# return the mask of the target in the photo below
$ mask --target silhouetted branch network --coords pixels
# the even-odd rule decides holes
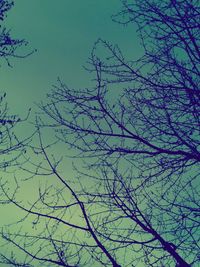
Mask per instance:
[[[68,88],[60,79],[49,95],[47,102],[41,104],[40,109],[44,114],[37,121],[39,144],[34,150],[41,159],[35,172],[28,169],[32,176],[54,177],[57,182],[49,182],[44,186],[40,186],[38,199],[33,205],[21,204],[18,200],[18,190],[11,195],[5,184],[2,188],[7,199],[26,212],[24,220],[33,215],[37,218],[35,222],[41,232],[33,234],[23,233],[5,234],[4,237],[29,256],[24,262],[38,267],[36,259],[48,266],[136,266],[171,267],[198,266],[200,259],[199,255],[200,243],[200,207],[199,180],[200,141],[199,137],[200,125],[200,93],[199,89],[200,75],[200,11],[199,2],[195,0],[167,0],[161,1],[153,0],[122,1],[123,9],[112,19],[123,25],[133,23],[138,25],[138,31],[143,47],[144,55],[136,60],[126,59],[119,47],[100,39],[95,44],[90,57],[87,69],[94,75],[93,87],[77,90]],[[52,145],[45,145],[43,132],[55,128],[55,141],[75,153],[75,157],[84,158],[84,166],[74,167],[78,179],[71,178],[64,167],[59,167],[64,161],[55,159],[52,155]],[[29,241],[33,247],[28,246]]]
[[[0,153],[1,157],[0,168],[5,170],[9,166],[11,162],[13,163],[21,154],[24,149],[25,140],[23,142],[17,138],[13,130],[16,125],[24,120],[20,119],[18,116],[9,114],[10,112],[7,104],[5,99],[7,94],[1,91],[0,96]],[[26,41],[22,39],[15,39],[10,36],[10,31],[6,29],[4,25],[4,21],[6,17],[7,12],[11,9],[13,5],[13,1],[7,0],[1,0],[0,3],[0,59],[2,62],[6,61],[7,65],[11,67],[10,60],[13,57],[24,57],[31,53],[22,54],[18,53],[19,49],[27,45]],[[5,88],[1,88],[1,90],[5,90]]]

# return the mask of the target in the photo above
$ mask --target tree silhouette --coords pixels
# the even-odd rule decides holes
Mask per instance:
[[[0,155],[1,159],[0,164],[0,168],[1,172],[5,173],[8,167],[18,165],[19,163],[18,161],[20,157],[24,153],[25,149],[24,145],[27,143],[28,139],[21,139],[16,136],[15,131],[15,127],[25,119],[21,119],[16,115],[11,114],[7,103],[6,102],[6,93],[1,91],[6,89],[1,87],[0,96]],[[11,66],[11,58],[17,57],[18,58],[23,58],[29,55],[27,54],[22,54],[18,53],[20,47],[26,46],[27,42],[22,39],[17,39],[13,38],[10,34],[10,30],[6,29],[4,25],[4,21],[6,17],[7,12],[11,9],[13,5],[13,1],[7,0],[0,0],[0,60],[3,65],[4,61],[10,68]],[[0,191],[0,204],[5,203],[3,198],[2,191]]]
[[[6,28],[4,25],[4,20],[8,11],[11,9],[14,4],[14,2],[10,0],[1,0],[0,3],[0,22],[1,20],[0,29],[0,58],[4,60],[10,65],[9,58],[13,57],[17,57],[22,58],[27,56],[29,54],[21,54],[17,53],[17,50],[22,46],[26,46],[28,43],[23,39],[14,39],[10,34],[10,30],[6,29]]]
[[[28,171],[33,175],[54,176],[60,184],[47,185],[39,189],[39,197],[31,206],[26,206],[17,201],[17,193],[12,195],[3,187],[4,193],[9,200],[30,215],[36,216],[35,224],[40,226],[40,233],[27,234],[27,233],[4,234],[4,238],[30,257],[22,264],[36,264],[35,260],[41,261],[48,266],[56,265],[65,266],[167,266],[199,266],[200,226],[199,163],[200,159],[199,143],[200,93],[199,89],[200,43],[200,11],[199,2],[194,0],[167,0],[161,1],[154,0],[136,1],[122,1],[123,9],[112,19],[121,24],[133,23],[138,25],[138,31],[145,54],[137,60],[126,59],[119,47],[99,39],[95,44],[90,57],[88,70],[95,75],[94,88],[76,90],[70,89],[60,80],[48,96],[49,102],[40,105],[45,116],[37,119],[39,146],[32,149],[42,158],[39,164],[32,163],[33,169]],[[71,179],[59,169],[62,160],[55,160],[52,154],[52,145],[45,144],[42,132],[54,127],[56,142],[61,143],[76,153],[75,157],[84,158],[84,167],[75,168],[78,180]],[[99,49],[104,51],[104,56],[99,56]],[[29,247],[30,242],[34,247]]]
[[[18,140],[16,136],[15,136],[13,132],[13,128],[16,124],[20,122],[20,118],[14,115],[9,114],[9,109],[7,104],[5,100],[6,94],[1,91],[0,98],[0,152],[1,158],[0,167],[4,169],[9,166],[11,162],[14,162],[14,159],[18,158],[19,154],[22,154],[18,150],[22,148],[22,141]],[[10,59],[14,57],[25,57],[29,54],[18,54],[17,52],[20,47],[28,45],[26,41],[22,39],[15,39],[10,35],[10,31],[5,28],[4,24],[4,20],[6,17],[7,12],[11,9],[13,5],[13,1],[7,0],[1,0],[0,3],[0,58],[1,62],[5,61],[11,67]]]

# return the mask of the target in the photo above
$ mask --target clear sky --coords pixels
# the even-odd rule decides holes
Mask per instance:
[[[1,91],[7,92],[7,99],[11,113],[15,113],[22,117],[24,117],[30,107],[34,106],[34,103],[45,99],[45,96],[59,77],[70,87],[84,87],[89,85],[93,77],[83,69],[94,43],[99,37],[114,44],[118,44],[129,58],[135,57],[140,51],[135,29],[132,26],[124,27],[112,21],[111,16],[119,11],[121,6],[120,0],[19,0],[15,0],[15,5],[9,12],[5,23],[6,27],[11,29],[11,34],[13,37],[26,39],[29,43],[27,50],[21,52],[22,54],[37,49],[37,51],[30,56],[24,59],[11,59],[12,68],[3,63],[0,67],[1,79]],[[18,214],[16,209],[1,206],[1,219],[0,226],[13,221]],[[25,191],[24,196],[29,193]]]
[[[88,85],[92,78],[83,68],[95,41],[100,37],[120,46],[125,53],[130,57],[137,55],[139,47],[136,37],[135,29],[131,26],[125,27],[111,21],[111,15],[117,13],[121,8],[120,0],[61,0],[57,1],[53,0],[16,0],[15,5],[9,13],[5,23],[7,27],[11,29],[11,34],[17,37],[24,38],[29,42],[29,49],[37,49],[37,52],[25,59],[17,59],[12,61],[13,68],[3,65],[1,69],[1,81],[2,87],[7,93],[7,99],[14,112],[21,114],[27,110],[33,103],[45,98],[45,94],[50,90],[52,85],[56,82],[58,76],[67,84],[72,87],[80,87]]]
[[[128,26],[124,26],[112,21],[111,16],[117,13],[121,10],[121,0],[14,0],[15,4],[13,8],[8,13],[5,23],[6,28],[11,30],[11,36],[15,38],[22,38],[29,42],[28,46],[20,51],[22,55],[35,50],[37,50],[29,56],[22,59],[20,58],[13,58],[10,62],[12,66],[11,68],[5,63],[0,62],[0,95],[5,91],[7,95],[6,99],[10,110],[9,113],[18,115],[22,118],[25,118],[30,107],[33,109],[31,115],[28,119],[17,132],[21,138],[28,135],[32,129],[29,122],[34,118],[34,113],[37,109],[36,103],[46,100],[46,95],[56,83],[58,77],[71,88],[82,88],[89,87],[94,77],[83,68],[87,61],[95,41],[99,38],[108,41],[112,44],[117,44],[121,49],[126,59],[130,61],[136,59],[142,54],[143,50],[141,47],[139,39],[136,30],[131,22]],[[148,186],[147,189],[141,197],[141,204],[139,199],[139,206],[144,204],[146,210],[148,199],[152,199],[155,194],[156,198],[151,208],[148,212],[144,213],[147,219],[147,223],[152,218],[156,217],[159,210],[159,204],[157,208],[157,199],[162,195],[161,200],[167,202],[171,193],[174,197],[174,187],[175,181],[170,189],[165,192],[165,186],[171,185],[175,178],[171,180],[170,177],[173,174],[178,177],[177,181],[182,187],[188,195],[190,197],[190,189],[185,189],[189,182],[182,182],[180,177],[185,175],[183,165],[176,165],[176,161],[171,158],[167,161],[167,156],[162,157],[162,153],[175,157],[176,153],[175,148],[176,148],[175,143],[176,141],[178,149],[182,144],[184,149],[193,149],[193,145],[187,145],[187,140],[191,141],[193,137],[186,136],[185,143],[183,133],[189,133],[188,129],[184,131],[187,120],[190,115],[185,116],[184,111],[179,112],[175,110],[175,93],[172,98],[173,102],[171,107],[167,94],[161,92],[161,100],[163,101],[167,98],[166,108],[163,103],[159,106],[156,105],[159,98],[155,98],[155,105],[148,105],[148,103],[154,102],[147,97],[147,104],[143,101],[141,108],[146,105],[148,114],[146,117],[146,109],[141,114],[142,117],[144,113],[144,120],[141,120],[141,128],[140,125],[140,120],[135,126],[139,125],[138,132],[133,126],[133,140],[140,140],[144,137],[142,144],[153,142],[148,146],[151,148],[164,145],[164,148],[155,149],[155,153],[150,151],[151,152],[145,151],[146,155],[161,155],[161,158],[158,158],[158,165],[156,165],[156,159],[153,166],[151,166],[149,172],[145,167],[152,162],[150,160],[143,158],[145,164],[144,173],[141,178],[148,177],[147,182]],[[11,192],[14,187],[13,185],[16,181],[12,178],[15,174],[19,181],[28,180],[21,186],[19,186],[19,201],[21,200],[32,203],[32,198],[38,198],[39,194],[38,185],[45,185],[46,180],[48,185],[52,185],[52,187],[61,188],[59,179],[51,179],[54,175],[47,175],[45,173],[39,176],[35,175],[33,179],[27,179],[27,173],[18,167],[15,173],[8,174],[2,169],[0,169],[0,178],[5,178],[8,182],[10,190]],[[64,159],[61,163],[60,169],[63,175],[64,179],[69,180],[74,187],[78,185],[74,183],[75,171],[72,168],[72,160],[67,158],[67,154],[72,155],[71,151],[61,143],[54,147],[50,146],[51,152],[56,159],[58,154],[60,155],[64,154]],[[7,224],[13,222],[20,217],[22,210],[16,208],[8,205],[0,205],[0,229]],[[150,189],[153,188],[151,177],[155,176],[156,180],[159,172],[161,174],[156,185],[155,190],[162,188],[161,192],[156,193],[151,196],[147,196],[147,202],[142,200],[145,194],[151,194]],[[152,72],[154,75],[152,79],[159,83],[163,81],[169,77],[169,73],[172,73],[171,62],[169,56],[169,72],[167,72],[166,76],[162,70],[160,79],[156,72]],[[177,77],[184,77],[184,72],[180,71],[182,67],[179,68],[177,63],[177,74],[173,75],[172,80],[172,88],[170,78],[169,81],[170,90],[172,90],[175,84]],[[35,155],[30,147],[26,150],[30,149],[32,154],[28,153],[24,154],[29,156],[29,154],[36,166],[41,159],[36,152]],[[157,228],[163,230],[163,235],[168,232],[168,228],[164,229],[165,226],[168,226],[171,219],[165,223],[165,214],[161,220],[161,226]],[[28,223],[24,222],[22,230],[28,232],[29,228],[33,228],[32,226],[33,222],[33,218],[28,218],[32,223]],[[175,254],[177,250],[175,246],[169,242],[166,242],[166,245],[163,245],[164,250],[168,247],[169,252],[173,250]],[[171,205],[178,209],[179,209],[179,205],[173,205],[179,203],[179,199],[182,195],[181,192],[173,199],[178,201],[171,202]],[[43,136],[47,143],[51,137],[49,127]],[[151,106],[155,106],[157,110],[153,116],[153,120],[149,120],[151,113]],[[179,151],[177,153],[177,155],[185,155],[185,158],[190,159],[189,152]],[[186,217],[184,213],[180,213],[183,226],[180,231],[185,231],[184,221]],[[137,144],[139,149],[141,144],[136,141],[133,145],[134,150]],[[160,208],[161,213],[161,217],[155,220],[156,224],[162,216],[164,209]],[[13,228],[13,232],[18,229],[19,225],[14,224]],[[149,218],[148,216],[155,206],[156,207],[155,211]],[[188,101],[186,107],[183,102],[184,110],[189,110]],[[183,70],[189,70],[184,65],[184,59],[180,66],[183,64]],[[173,222],[178,225],[178,217],[175,217]],[[135,132],[140,135],[140,131],[142,138],[135,137]],[[172,225],[170,226],[174,233],[176,232],[176,228]],[[173,162],[172,168],[168,170],[168,165]],[[166,120],[169,125],[163,128],[162,127],[165,123]],[[185,244],[181,241],[178,248]],[[160,65],[158,63],[158,71],[164,63]],[[105,56],[104,50],[102,50],[101,55]],[[0,249],[3,241],[0,238]],[[187,82],[192,83],[192,79],[185,82],[187,85]],[[136,121],[140,119],[140,115],[134,120]],[[159,119],[157,128],[156,117]],[[193,76],[193,66],[190,70]],[[152,97],[154,97],[154,91],[152,88]],[[137,112],[140,113],[140,109],[135,108]],[[173,109],[175,111],[175,115],[171,114]],[[131,112],[131,116],[134,118],[134,112]],[[142,126],[147,122],[147,128]],[[166,185],[164,180],[165,176],[167,178]],[[172,47],[176,49],[178,43]],[[159,169],[163,163],[164,163],[163,168]],[[151,65],[147,65],[148,71]],[[156,139],[160,133],[161,137]],[[6,265],[4,266],[0,264],[0,267],[6,267]],[[169,117],[168,114],[168,104],[169,106]],[[179,129],[181,134],[178,137]],[[150,74],[148,78],[151,82]],[[171,121],[171,117],[176,119]],[[167,119],[162,122],[162,118]],[[36,158],[32,158],[33,153]],[[189,162],[184,166],[189,166]],[[134,173],[134,163],[132,169]],[[137,203],[133,206],[137,208]],[[153,233],[150,228],[149,233]],[[177,230],[177,240],[179,239]],[[158,240],[158,235],[154,234]],[[156,122],[155,127],[152,123]],[[130,122],[131,127],[133,123],[134,122]],[[194,150],[196,154],[196,148],[194,144],[195,149]],[[138,149],[138,155],[141,153]],[[143,187],[137,186],[137,188],[143,188]],[[172,214],[168,211],[170,217]],[[184,125],[183,130],[180,128]],[[78,213],[77,217],[81,218]],[[144,86],[148,86],[147,82]],[[148,87],[144,87],[146,91]],[[137,102],[138,106],[141,102]],[[178,162],[182,163],[182,159]],[[70,180],[72,176],[74,180]],[[163,203],[160,207],[164,207]],[[141,160],[141,165],[144,163]],[[192,233],[190,238],[193,238]],[[182,105],[180,100],[180,107]],[[196,129],[196,123],[195,125],[194,129]],[[150,140],[151,135],[153,138]],[[164,188],[160,185],[163,184]],[[191,12],[185,12],[189,14]],[[181,16],[181,22],[183,19]],[[140,183],[143,186],[143,182]],[[141,215],[135,215],[139,217]],[[188,221],[190,219],[188,215]],[[177,89],[176,85],[174,88]],[[123,255],[125,258],[126,254]],[[162,5],[162,0],[160,2]],[[166,57],[168,57],[168,52]],[[154,112],[153,107],[152,112]],[[191,190],[193,190],[192,185]],[[138,212],[136,208],[136,213]],[[33,231],[38,231],[30,229]],[[180,241],[182,237],[180,236]]]

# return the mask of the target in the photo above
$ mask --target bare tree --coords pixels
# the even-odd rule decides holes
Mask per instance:
[[[19,148],[22,149],[22,141],[18,140],[16,136],[15,136],[13,132],[13,128],[16,124],[20,122],[20,118],[15,115],[10,114],[8,106],[5,100],[6,93],[1,91],[0,95],[0,152],[1,158],[0,167],[4,169],[12,162],[18,157],[21,152],[19,154]],[[13,1],[7,0],[1,0],[0,3],[0,56],[1,62],[5,61],[11,67],[10,59],[14,57],[25,57],[29,54],[25,53],[20,55],[17,51],[20,47],[28,45],[26,41],[22,39],[15,39],[11,37],[10,32],[4,25],[4,20],[7,13],[13,5]]]
[[[39,189],[39,197],[31,206],[21,204],[18,200],[17,190],[11,195],[6,187],[2,187],[6,198],[28,214],[37,218],[34,222],[42,232],[30,234],[20,232],[4,234],[4,238],[29,256],[23,264],[36,264],[35,260],[41,261],[48,266],[54,265],[67,266],[177,266],[198,266],[200,261],[199,251],[200,247],[200,224],[199,163],[200,159],[199,144],[200,93],[199,89],[200,43],[200,13],[199,0],[167,0],[161,1],[154,0],[136,1],[122,1],[124,7],[113,19],[121,24],[136,23],[145,54],[137,60],[127,60],[118,46],[114,46],[100,39],[95,44],[89,61],[88,70],[95,74],[94,88],[75,90],[69,88],[59,80],[52,93],[48,95],[49,101],[40,107],[46,116],[37,120],[39,146],[32,148],[35,153],[43,157],[38,164],[32,160],[32,168],[28,168],[32,176],[56,177],[60,185],[54,180]],[[77,175],[76,181],[63,172],[63,167],[59,169],[62,160],[55,160],[52,155],[52,145],[45,145],[42,130],[54,128],[56,141],[72,150],[77,158],[84,158],[84,167],[75,168]],[[98,55],[98,51],[103,48],[105,57]],[[27,244],[32,244],[32,248]]]
[[[4,22],[7,12],[11,9],[14,4],[15,3],[11,0],[1,0],[0,3],[0,50],[0,58],[4,60],[10,65],[9,59],[12,57],[22,58],[27,56],[28,54],[29,53],[21,54],[21,55],[16,51],[21,47],[25,46],[29,43],[23,39],[17,39],[13,38],[10,34],[10,30],[6,29],[5,25],[4,27]]]
[[[28,142],[29,138],[26,139],[18,138],[16,134],[15,135],[16,126],[27,118],[20,119],[18,115],[11,114],[8,105],[6,102],[6,97],[5,88],[0,88],[0,159],[0,166],[1,176],[6,176],[8,167],[15,166],[19,164],[18,160],[23,154],[25,150],[25,146],[24,145]],[[1,67],[5,62],[8,67],[11,67],[11,58],[23,58],[27,56],[33,52],[27,53],[24,51],[19,52],[21,48],[28,44],[25,40],[21,39],[17,39],[13,38],[10,34],[10,30],[5,27],[4,22],[7,12],[11,9],[13,5],[13,1],[7,0],[0,0],[0,55]],[[3,198],[2,191],[0,191],[0,204],[5,203]]]

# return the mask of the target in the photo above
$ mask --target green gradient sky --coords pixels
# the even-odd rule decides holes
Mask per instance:
[[[120,10],[121,5],[119,0],[61,0],[57,1],[51,0],[16,0],[14,8],[9,13],[6,22],[7,27],[12,29],[11,33],[15,36],[23,38],[29,41],[31,49],[37,49],[37,52],[24,60],[18,59],[12,61],[13,69],[2,65],[1,72],[1,83],[2,87],[7,93],[7,99],[15,112],[20,113],[25,112],[33,103],[44,99],[45,95],[55,82],[58,76],[62,79],[70,86],[78,87],[87,86],[92,78],[82,67],[85,63],[89,55],[94,42],[100,37],[113,43],[118,44],[129,58],[137,54],[139,46],[137,41],[135,31],[131,26],[123,27],[111,21],[111,15]]]
[[[31,55],[23,59],[15,58],[11,60],[12,68],[1,62],[0,69],[0,93],[4,92],[8,93],[6,98],[11,113],[18,114],[21,118],[25,118],[30,107],[32,108],[31,116],[16,130],[22,139],[33,129],[30,126],[29,121],[33,120],[37,108],[35,104],[46,99],[46,94],[52,89],[52,85],[56,83],[58,77],[71,88],[84,88],[92,85],[91,81],[94,77],[89,73],[85,71],[83,67],[86,63],[94,43],[99,38],[106,40],[113,44],[118,44],[126,58],[129,60],[135,59],[142,54],[143,50],[140,45],[136,30],[132,24],[125,27],[112,21],[111,16],[121,10],[121,0],[14,0],[15,4],[9,13],[5,23],[6,28],[11,29],[11,36],[18,38],[23,38],[29,42],[29,46],[20,52],[27,53],[36,49],[37,51]],[[55,177],[46,175],[41,175],[27,181],[24,186],[20,186],[20,191],[19,200],[30,201],[37,197],[39,184],[43,184],[47,181],[48,184],[59,186],[59,181]],[[20,218],[22,211],[12,206],[0,205],[0,227],[15,221]],[[70,181],[77,190],[78,186],[74,182],[75,173],[72,169],[72,160],[65,157],[60,168],[62,174],[65,179],[72,179]],[[51,152],[55,157],[68,154],[72,155],[72,151],[67,149],[61,142],[55,149],[53,147]],[[0,178],[3,177],[11,182],[10,189],[14,188],[14,183],[13,174],[5,173],[0,168]],[[18,169],[15,173],[19,180],[27,178],[27,174]],[[47,143],[52,137],[49,128],[48,128],[43,136]],[[24,223],[23,227],[28,229],[32,227],[31,223]],[[32,158],[36,165],[40,158],[35,154],[35,158]],[[13,226],[13,233],[17,228],[16,224]],[[0,253],[2,242],[0,238]],[[0,267],[5,267],[9,265],[0,265]],[[102,49],[102,55],[105,55]],[[76,166],[81,162],[78,161]]]
[[[12,69],[5,64],[2,64],[0,69],[1,77],[1,91],[7,92],[7,99],[11,112],[18,114],[22,117],[26,116],[28,108],[34,106],[34,102],[39,102],[44,99],[46,94],[50,90],[52,85],[56,83],[57,77],[60,77],[65,83],[71,87],[82,87],[89,86],[90,82],[93,77],[82,68],[89,56],[94,43],[99,37],[119,46],[130,59],[139,53],[140,49],[135,30],[131,25],[127,27],[123,27],[111,21],[111,15],[117,13],[121,8],[120,0],[20,0],[15,0],[15,5],[9,13],[5,23],[6,27],[11,29],[11,35],[15,37],[26,39],[29,43],[28,52],[32,49],[37,49],[37,52],[24,59],[11,59]],[[19,213],[15,208],[4,207],[0,206],[1,219],[0,220],[0,226],[4,225],[13,221]],[[24,193],[24,197],[31,193],[29,190]]]

